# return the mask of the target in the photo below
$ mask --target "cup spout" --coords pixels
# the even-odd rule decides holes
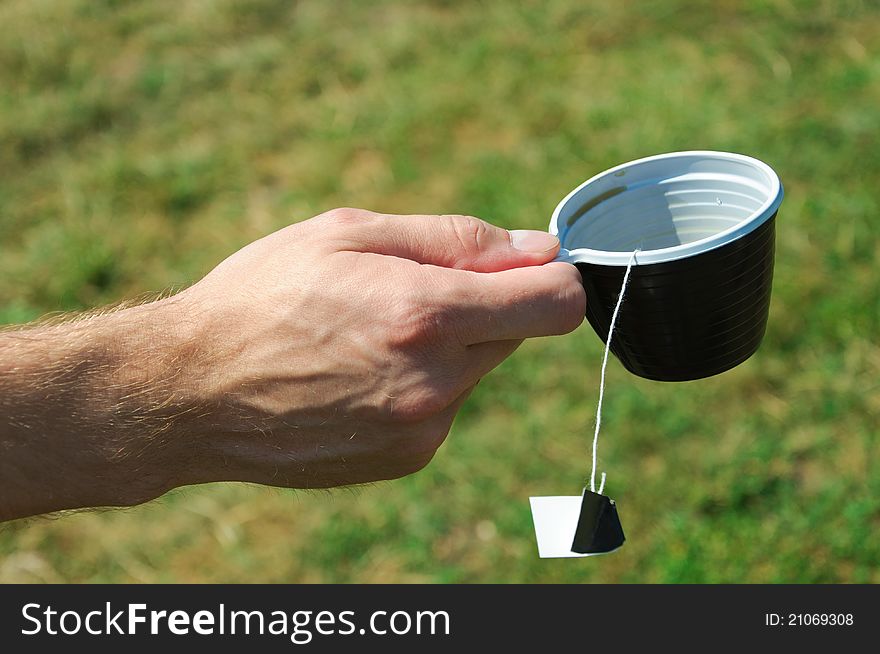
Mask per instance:
[[[576,264],[577,260],[576,256],[569,250],[561,247],[554,261],[564,262],[572,264]]]

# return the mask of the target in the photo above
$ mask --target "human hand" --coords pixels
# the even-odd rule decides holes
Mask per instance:
[[[566,263],[551,263],[559,247],[556,237],[540,232],[511,232],[467,216],[393,216],[352,209],[338,209],[290,226],[246,246],[181,295],[180,307],[196,318],[200,354],[190,376],[201,407],[209,407],[210,416],[188,426],[191,433],[199,433],[199,462],[190,469],[196,481],[239,480],[294,487],[325,487],[397,478],[426,466],[446,436],[456,413],[479,379],[512,353],[524,338],[566,333],[578,327],[585,313],[585,296],[577,269]]]
[[[330,487],[401,477],[425,466],[446,437],[456,413],[479,379],[512,353],[524,338],[567,333],[583,321],[586,299],[576,267],[552,261],[560,246],[556,238],[543,232],[508,231],[467,216],[393,216],[352,209],[337,209],[271,234],[234,253],[194,286],[163,300],[112,312],[101,311],[74,321],[0,332],[0,520],[69,508],[139,504],[181,485],[233,479],[298,488]]]

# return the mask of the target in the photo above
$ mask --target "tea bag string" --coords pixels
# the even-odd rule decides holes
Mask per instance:
[[[601,371],[601,376],[594,435],[592,445],[592,466],[590,478],[590,490],[595,493],[595,479],[597,463],[597,450],[598,440],[601,424],[601,417],[602,405],[604,397],[606,370],[613,333],[620,308],[622,304],[632,268],[636,260],[636,256],[640,249],[636,249],[632,253],[626,268],[617,302],[612,315],[605,346],[604,355]],[[602,472],[598,493],[602,495],[606,479],[606,473]]]

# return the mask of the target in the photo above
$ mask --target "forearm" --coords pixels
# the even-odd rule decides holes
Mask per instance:
[[[174,436],[177,415],[193,410],[194,400],[181,382],[191,355],[183,329],[185,317],[175,310],[176,298],[64,323],[0,332],[0,521],[58,510],[92,506],[131,505],[159,495],[175,485],[176,466],[162,465],[163,461],[180,461],[180,444]]]

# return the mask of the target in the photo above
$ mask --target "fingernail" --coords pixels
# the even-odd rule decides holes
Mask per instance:
[[[535,230],[510,230],[510,241],[513,248],[521,251],[535,253],[541,253],[558,247],[559,243],[557,237],[547,232]]]

